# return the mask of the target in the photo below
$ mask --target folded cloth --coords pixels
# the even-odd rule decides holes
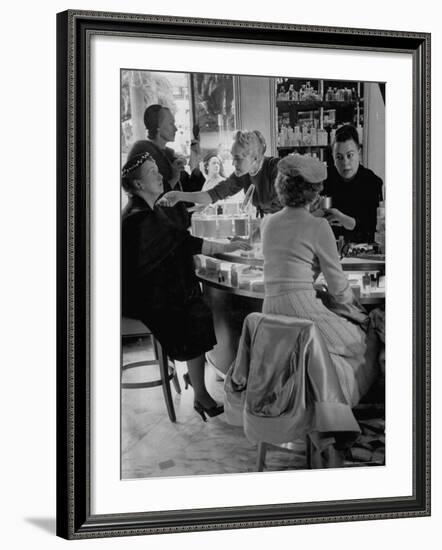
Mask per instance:
[[[227,373],[225,381],[225,410],[227,421],[232,424],[244,426],[245,435],[253,443],[262,441],[276,444],[292,441],[309,433],[327,434],[339,441],[340,447],[350,445],[361,431],[344,396],[336,370],[323,339],[312,321],[280,315],[252,313],[245,319],[236,360]]]

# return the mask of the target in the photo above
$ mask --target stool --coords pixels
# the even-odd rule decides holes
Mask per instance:
[[[141,322],[133,319],[122,318],[122,338],[138,336],[150,336],[153,344],[155,359],[132,362],[122,365],[122,373],[129,369],[152,365],[158,365],[160,372],[160,379],[156,380],[139,382],[121,382],[121,387],[125,389],[131,389],[148,388],[162,386],[163,393],[169,417],[172,422],[176,422],[176,418],[170,386],[170,381],[172,380],[176,391],[180,395],[181,389],[178,380],[174,363],[168,358],[166,353],[159,342],[145,325]]]
[[[282,451],[292,452],[291,453],[299,451],[299,445],[296,444],[296,442],[290,442],[278,444],[274,444],[261,441],[258,444],[257,455],[256,470],[259,472],[263,472],[265,465],[265,460],[267,452],[271,447],[276,448]],[[308,469],[311,468],[311,459],[310,455],[308,442],[307,441],[306,452],[306,464]]]
[[[306,439],[306,465],[307,469],[358,465],[356,466],[385,465],[385,403],[365,403],[361,402],[353,408],[354,415],[361,429],[361,433],[351,447],[344,453],[330,447],[327,458],[333,466],[327,466],[328,462],[318,463],[318,454],[314,455],[314,446],[309,434]],[[295,450],[295,443],[272,444],[262,441],[258,443],[256,468],[259,473],[264,470],[266,454],[269,449],[273,447],[282,450]]]

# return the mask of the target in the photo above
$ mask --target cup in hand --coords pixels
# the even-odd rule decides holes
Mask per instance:
[[[321,196],[320,201],[320,207],[322,210],[326,210],[331,208],[332,206],[332,198],[328,196]]]

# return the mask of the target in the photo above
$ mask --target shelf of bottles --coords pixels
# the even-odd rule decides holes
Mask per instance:
[[[361,144],[363,136],[363,84],[359,82],[347,82],[320,80],[306,80],[295,78],[277,78],[276,83],[277,143],[278,154],[283,156],[291,152],[298,152],[318,157],[323,160],[327,149],[332,142],[337,128],[343,124],[348,123],[354,124],[358,130]]]

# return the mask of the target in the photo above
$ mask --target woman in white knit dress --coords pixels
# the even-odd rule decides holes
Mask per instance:
[[[377,340],[373,330],[369,327],[368,316],[354,300],[352,291],[340,264],[336,243],[331,227],[326,219],[312,216],[310,206],[317,198],[327,174],[325,165],[316,159],[300,155],[289,155],[279,162],[275,187],[283,209],[267,218],[262,229],[264,265],[265,298],[263,308],[264,313],[292,316],[313,321],[324,339],[336,369],[345,396],[349,405],[354,406],[369,389],[376,375]],[[328,289],[328,304],[335,305],[329,309],[318,296],[313,284],[320,271],[324,274]]]

